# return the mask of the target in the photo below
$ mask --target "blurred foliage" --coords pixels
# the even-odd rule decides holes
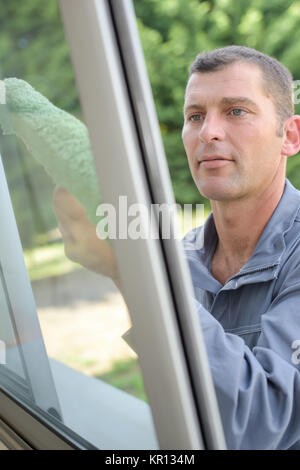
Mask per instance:
[[[52,0],[45,3],[38,0],[28,0],[21,2],[14,0],[7,2],[2,0],[0,11],[0,79],[11,77],[21,78],[29,83],[57,106],[74,114],[80,113],[76,86],[69,56],[69,52],[61,22],[57,2]],[[54,185],[42,167],[31,156],[21,141],[12,136],[4,136],[0,136],[0,149],[23,247],[29,249],[32,245],[49,243],[51,239],[47,234],[57,225],[52,206],[52,194]]]
[[[276,58],[291,70],[295,80],[300,77],[300,49],[297,42],[297,32],[300,25],[300,1],[278,0],[269,1],[265,0],[209,0],[205,1],[193,0],[134,0],[139,28],[160,123],[176,200],[182,203],[194,203],[203,201],[191,177],[181,139],[181,129],[183,122],[182,110],[185,88],[190,66],[198,53],[233,44],[253,47]],[[295,156],[288,159],[287,176],[296,187],[300,189],[300,159]],[[299,105],[296,105],[296,113],[300,112]]]
[[[300,77],[300,49],[297,43],[297,32],[300,25],[300,1],[284,0],[205,0],[135,0],[134,4],[154,97],[165,147],[176,200],[181,203],[204,202],[191,177],[181,139],[182,111],[184,92],[190,64],[199,52],[232,44],[248,45],[275,57],[290,69],[295,79]],[[44,2],[32,0],[6,2],[2,0],[0,11],[0,78],[17,77],[27,81],[57,106],[80,117],[81,113],[72,67],[56,1]],[[51,205],[51,196],[53,185],[36,162],[32,160],[20,143],[13,139],[1,136],[0,147],[12,195],[13,203],[20,229],[23,245],[28,247],[37,240],[36,235],[46,233],[56,225]],[[289,159],[287,174],[294,185],[300,189],[300,160],[296,156]],[[12,146],[16,153],[12,157]],[[295,110],[299,114],[299,104]]]

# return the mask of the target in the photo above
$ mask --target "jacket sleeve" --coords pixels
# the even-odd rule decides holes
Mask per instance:
[[[294,265],[294,269],[287,270],[279,291],[269,308],[262,316],[262,331],[257,344],[251,351],[239,336],[227,333],[216,319],[195,299],[196,305],[203,332],[213,380],[215,387],[227,445],[229,449],[286,449],[291,447],[300,448],[300,282],[300,267]]]

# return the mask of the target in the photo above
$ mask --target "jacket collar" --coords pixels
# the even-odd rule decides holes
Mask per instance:
[[[238,287],[245,282],[249,283],[269,280],[277,276],[278,271],[281,258],[286,246],[284,238],[286,233],[290,230],[294,223],[300,208],[300,192],[286,179],[283,193],[281,198],[266,226],[258,242],[252,255],[239,272],[230,279],[234,279],[243,276],[245,280],[240,279],[234,282],[227,281],[223,288],[234,288]],[[222,285],[211,275],[211,264],[213,255],[218,241],[218,237],[212,211],[206,221],[203,227],[194,229],[183,241],[186,255],[190,265],[194,285],[195,285],[214,292],[218,291],[217,286]],[[257,273],[254,275],[246,276],[251,273]]]
[[[285,183],[285,187],[282,196],[257,243],[254,252],[250,258],[240,271],[240,274],[263,268],[268,269],[274,265],[279,264],[283,253],[286,247],[285,240],[286,233],[293,227],[295,219],[299,211],[300,205],[300,193],[286,178]]]

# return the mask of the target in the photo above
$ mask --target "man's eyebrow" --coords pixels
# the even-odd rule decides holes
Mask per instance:
[[[258,105],[252,100],[249,98],[241,96],[236,96],[238,97],[225,97],[221,99],[221,103],[226,105],[230,105],[243,104],[248,105],[257,109],[258,109]]]
[[[183,110],[184,114],[185,113],[190,110],[193,109],[195,109],[203,111],[205,109],[204,106],[197,104],[191,104],[187,106],[184,105]]]
[[[242,104],[247,105],[258,110],[258,106],[254,101],[249,98],[242,96],[238,96],[234,97],[223,97],[219,102],[223,105],[233,105]],[[205,108],[204,106],[198,103],[196,104],[197,103],[193,104],[190,104],[186,106],[185,105],[183,109],[184,113],[185,113],[192,109],[203,111]]]

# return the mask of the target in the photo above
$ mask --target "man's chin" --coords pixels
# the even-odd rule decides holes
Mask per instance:
[[[202,196],[210,200],[221,201],[229,201],[235,198],[235,196],[232,185],[220,182],[221,181],[215,182],[198,182],[197,186],[199,191]]]

